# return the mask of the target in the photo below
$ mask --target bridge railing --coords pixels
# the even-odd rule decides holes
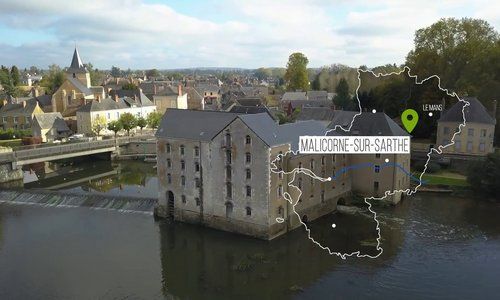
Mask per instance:
[[[65,144],[49,147],[45,147],[33,149],[25,150],[18,150],[13,152],[15,159],[20,160],[27,159],[31,159],[56,155],[77,152],[93,150],[115,146],[115,140],[104,140],[102,141],[96,141],[76,143],[71,143]]]

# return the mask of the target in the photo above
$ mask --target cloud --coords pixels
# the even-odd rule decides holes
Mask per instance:
[[[109,68],[114,65],[124,68],[174,68],[204,66],[248,67],[273,66],[284,66],[290,52],[301,51],[307,55],[313,67],[334,63],[345,63],[353,66],[392,63],[402,63],[408,51],[412,48],[414,30],[429,25],[442,17],[481,16],[497,27],[500,19],[493,13],[494,9],[485,10],[486,4],[466,1],[428,1],[416,3],[385,0],[370,4],[354,1],[301,0],[279,1],[256,0],[252,1],[227,0],[216,4],[209,2],[192,3],[193,9],[184,7],[181,12],[172,4],[147,3],[139,0],[80,1],[69,5],[67,1],[3,0],[0,4],[0,30],[13,33],[4,37],[0,43],[0,63],[7,64],[46,66],[54,62],[66,67],[71,57],[72,49],[76,41],[84,61],[89,61],[99,68]],[[35,34],[48,37],[31,41],[26,39]],[[19,32],[26,32],[26,38],[18,38]]]

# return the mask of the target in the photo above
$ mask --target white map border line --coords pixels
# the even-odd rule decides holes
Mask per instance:
[[[438,88],[449,96],[457,98],[459,102],[463,102],[462,113],[463,121],[458,127],[458,131],[456,131],[450,141],[447,145],[439,145],[438,148],[431,148],[427,155],[427,159],[422,172],[419,178],[419,184],[413,189],[386,191],[382,197],[365,197],[364,200],[368,206],[368,210],[372,213],[376,222],[377,238],[377,244],[376,248],[380,252],[376,255],[361,254],[361,250],[350,253],[344,253],[332,251],[329,247],[323,245],[311,237],[311,231],[307,224],[303,222],[295,208],[303,192],[296,186],[291,183],[295,180],[296,173],[303,173],[313,178],[323,182],[327,181],[331,181],[331,177],[324,178],[316,175],[313,171],[306,168],[296,168],[288,172],[282,171],[275,171],[277,168],[275,162],[290,153],[297,155],[299,151],[288,150],[285,154],[280,154],[271,162],[270,171],[277,174],[289,174],[293,173],[293,178],[287,185],[295,188],[300,192],[296,202],[294,204],[289,192],[284,192],[284,199],[291,203],[293,212],[297,215],[299,221],[304,227],[308,235],[308,239],[322,249],[327,251],[331,255],[336,255],[344,259],[354,255],[359,258],[367,257],[375,259],[383,253],[383,248],[380,246],[381,242],[380,224],[377,218],[376,212],[372,208],[372,204],[367,200],[382,200],[397,193],[404,193],[407,195],[411,195],[417,192],[422,183],[422,179],[428,167],[431,157],[433,151],[440,155],[444,149],[455,144],[455,139],[456,135],[461,133],[462,128],[466,126],[465,108],[471,104],[467,101],[460,98],[455,92],[451,92],[441,86],[441,78],[437,75],[430,76],[418,82],[418,75],[411,75],[411,68],[405,65],[402,70],[397,72],[383,73],[376,74],[371,70],[367,70],[357,69],[358,76],[358,85],[356,89],[356,98],[358,102],[359,112],[353,116],[351,122],[347,128],[343,128],[341,125],[337,125],[333,128],[326,131],[325,136],[330,132],[339,128],[346,132],[350,131],[357,116],[361,115],[362,111],[361,102],[359,98],[359,91],[361,84],[361,72],[370,73],[377,78],[386,76],[399,75],[406,71],[409,77],[414,78],[415,84],[420,85],[429,80],[434,78],[438,78]]]

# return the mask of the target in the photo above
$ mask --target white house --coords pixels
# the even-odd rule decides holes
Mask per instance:
[[[77,129],[78,133],[87,134],[93,134],[92,127],[96,119],[104,117],[107,124],[111,121],[118,120],[122,114],[129,113],[137,117],[142,117],[146,118],[150,113],[156,111],[156,106],[146,97],[124,97],[120,98],[116,94],[113,99],[109,98],[94,100],[81,107],[76,113],[77,117]],[[106,128],[102,133],[109,133]]]

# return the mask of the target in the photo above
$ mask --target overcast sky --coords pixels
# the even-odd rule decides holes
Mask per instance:
[[[388,63],[403,63],[406,55],[412,48],[415,30],[430,25],[442,17],[473,17],[485,19],[498,30],[500,23],[500,1],[429,0],[419,1],[369,1],[327,0],[225,0],[221,1],[167,0],[107,0],[79,1],[57,0],[44,1],[36,0],[0,0],[0,64],[27,67],[34,65],[44,68],[53,63],[68,67],[76,42],[84,63],[91,62],[98,68],[108,69],[113,65],[124,68],[141,69],[154,68],[163,69],[191,67],[234,67],[255,68],[263,66],[285,66],[289,54],[296,51],[303,52],[309,59],[311,68],[336,63],[342,63],[352,66],[367,65],[371,67]]]

